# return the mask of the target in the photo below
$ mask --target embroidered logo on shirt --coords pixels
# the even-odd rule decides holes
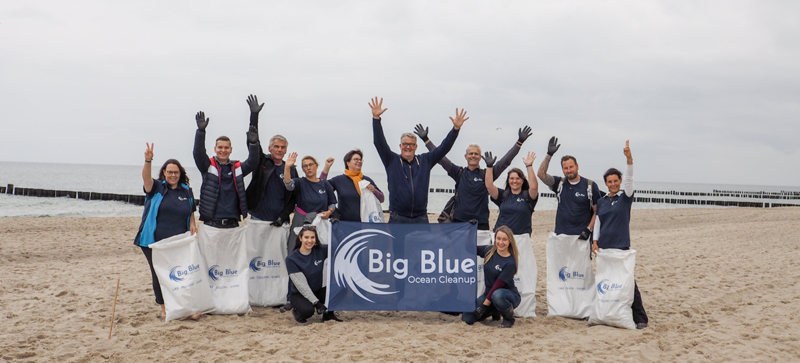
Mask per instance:
[[[184,201],[188,199],[189,198],[179,196],[178,199],[180,201]]]
[[[584,194],[579,193],[581,192],[576,192],[575,195],[577,197],[586,197],[586,195]]]
[[[475,177],[474,180],[476,182],[483,182],[484,180],[479,177]]]
[[[518,197],[516,201],[519,202],[525,202],[524,198]]]
[[[317,266],[324,261],[322,260],[316,260],[318,261],[314,261],[314,265]]]
[[[226,174],[230,176],[231,174],[232,176],[232,171],[230,172],[229,172]]]
[[[495,269],[499,271],[502,271],[502,269],[499,265],[495,265]]]
[[[321,190],[318,190],[319,194],[324,194],[327,192],[323,189],[319,189]]]
[[[284,174],[282,173],[280,174],[279,175],[280,179],[283,179],[284,178]]]
[[[614,206],[618,201],[619,200],[615,200],[611,202],[611,205]]]

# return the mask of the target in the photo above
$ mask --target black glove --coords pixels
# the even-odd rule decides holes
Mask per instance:
[[[422,124],[417,124],[414,129],[414,133],[418,135],[422,141],[426,143],[429,141],[428,134],[429,129],[427,127],[423,128]]]
[[[196,120],[197,126],[199,131],[205,131],[206,128],[209,122],[209,118],[205,118],[204,112],[200,111],[196,114]]]
[[[592,231],[587,227],[580,234],[578,239],[583,240],[588,240],[592,235]]]
[[[486,164],[487,169],[488,168],[492,168],[497,158],[495,157],[493,157],[492,153],[487,151],[484,156],[483,158]]]
[[[553,156],[557,151],[560,147],[560,144],[557,144],[558,140],[554,135],[549,141],[547,154],[551,156]]]
[[[273,226],[278,227],[282,226],[284,222],[282,218],[281,217],[277,217],[271,224]]]
[[[520,144],[524,143],[527,139],[529,137],[532,135],[532,131],[530,127],[528,126],[523,127],[525,128],[520,128],[518,132],[518,141]]]
[[[317,301],[313,306],[315,307],[317,314],[323,314],[327,312],[327,308],[326,307],[321,301]]]
[[[258,104],[257,96],[250,94],[252,95],[248,96],[247,102],[249,106],[251,113],[259,113],[264,105],[264,103]]]
[[[247,140],[249,144],[253,144],[257,143],[259,139],[258,130],[254,125],[251,125],[248,132],[246,133],[247,135]]]
[[[481,321],[487,318],[490,313],[490,306],[486,306],[486,305],[481,304],[475,309],[474,313],[476,321]]]

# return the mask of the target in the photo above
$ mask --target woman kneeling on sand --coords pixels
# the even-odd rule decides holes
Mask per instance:
[[[300,231],[297,238],[295,248],[286,258],[286,268],[290,278],[290,300],[294,319],[300,323],[304,323],[316,312],[322,315],[322,321],[332,320],[342,322],[332,311],[328,311],[323,302],[326,295],[326,288],[322,286],[324,262],[328,257],[328,250],[327,245],[322,245],[319,241],[316,227],[307,224]]]
[[[475,321],[481,321],[492,315],[493,311],[499,311],[503,318],[501,327],[508,328],[512,327],[515,321],[514,310],[520,303],[521,299],[520,294],[514,283],[514,276],[517,272],[518,258],[519,253],[515,242],[513,233],[509,227],[503,226],[496,229],[494,245],[477,247],[477,254],[485,259],[483,269],[486,292],[476,300],[477,307],[475,311],[462,314],[462,320],[471,326]]]

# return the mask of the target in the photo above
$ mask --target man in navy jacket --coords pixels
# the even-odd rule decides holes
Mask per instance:
[[[430,171],[451,149],[463,124],[468,118],[465,111],[456,109],[456,118],[450,117],[453,127],[441,144],[433,150],[427,153],[416,155],[417,144],[415,135],[411,133],[404,133],[401,137],[400,154],[392,152],[386,140],[381,123],[381,116],[387,109],[382,108],[383,100],[376,97],[368,104],[372,110],[374,143],[386,170],[389,194],[389,206],[390,216],[389,223],[428,223],[427,210],[428,191],[430,178]]]

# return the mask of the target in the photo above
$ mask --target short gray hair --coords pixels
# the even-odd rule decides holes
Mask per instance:
[[[468,153],[469,149],[473,148],[477,148],[479,151],[480,154],[481,149],[479,145],[475,144],[471,144],[466,148],[465,152]]]
[[[401,136],[401,143],[404,138],[412,138],[416,144],[417,137],[412,133],[410,133],[406,132],[408,133],[403,133]]]
[[[288,147],[288,140],[283,136],[279,134],[275,134],[269,141],[269,147],[273,146],[275,141],[277,140],[285,142],[287,147]]]

